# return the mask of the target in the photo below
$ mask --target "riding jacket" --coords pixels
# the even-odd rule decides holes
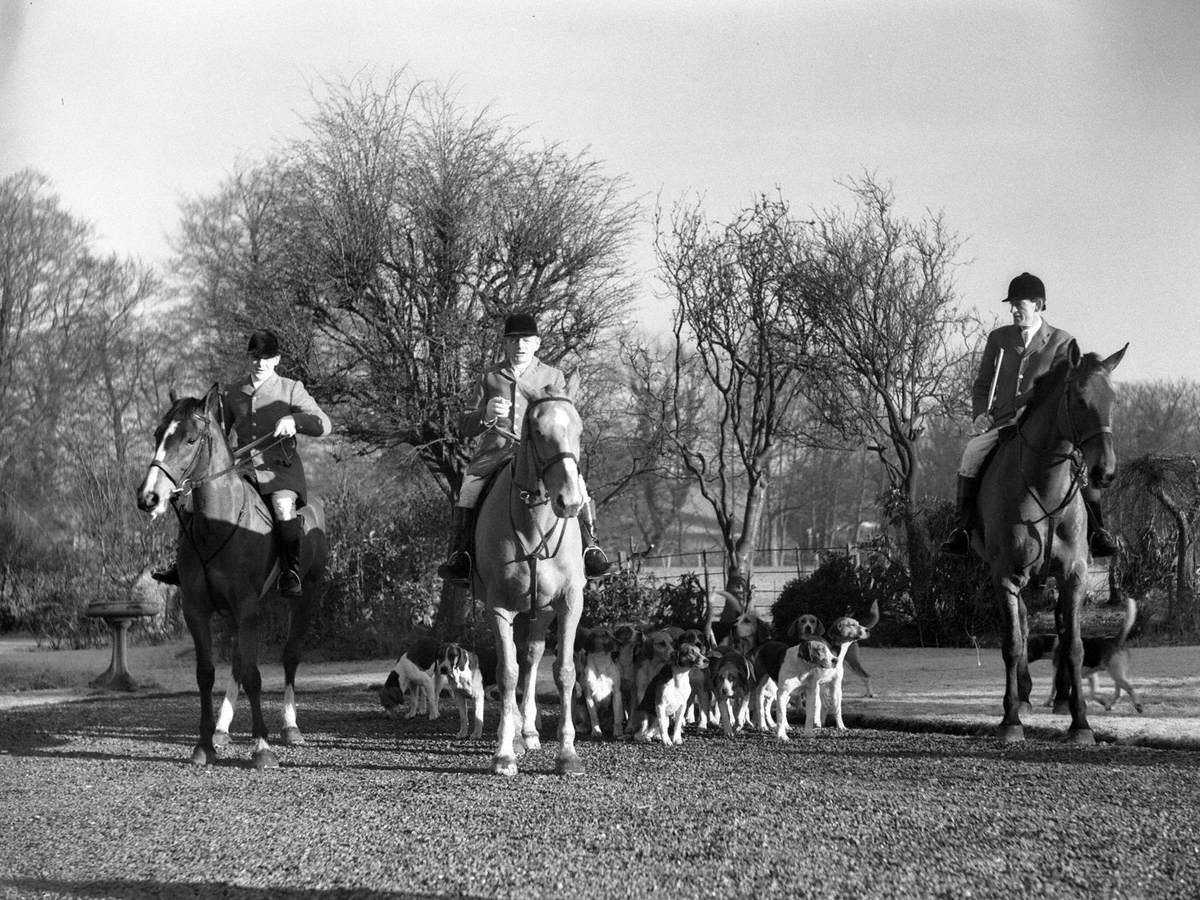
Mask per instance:
[[[996,424],[1001,424],[1015,417],[1030,399],[1032,387],[1038,376],[1048,371],[1057,360],[1065,356],[1069,343],[1074,339],[1066,331],[1051,326],[1043,320],[1041,327],[1031,338],[1028,347],[1023,346],[1020,327],[1011,324],[997,328],[989,334],[972,391],[972,418],[988,411]],[[996,384],[995,397],[989,410],[988,399],[1001,348],[1004,351]]]
[[[295,418],[297,433],[317,437],[331,432],[331,421],[299,381],[273,374],[255,389],[249,379],[238,385],[227,388],[222,398],[227,431],[236,434],[237,446],[243,446],[255,440],[272,434],[277,423],[289,414]],[[303,464],[298,454],[295,437],[287,437],[276,443],[266,439],[268,449],[254,456],[253,477],[260,494],[266,495],[283,490],[295,491],[298,496],[297,505],[303,505],[307,488]]]
[[[499,430],[509,431],[519,437],[528,401],[528,395],[541,395],[547,391],[558,396],[568,396],[566,381],[563,372],[535,357],[518,378],[506,362],[485,371],[478,382],[472,407],[460,416],[459,431],[466,438],[480,437],[465,474],[485,478],[515,455],[517,443]],[[488,402],[495,397],[506,397],[512,404],[509,417],[497,420],[495,429],[489,429],[483,424]]]

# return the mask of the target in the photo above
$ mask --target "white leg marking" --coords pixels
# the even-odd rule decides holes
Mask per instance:
[[[235,680],[230,676],[225,695],[220,706],[216,726],[216,732],[229,732],[239,695],[239,687]]]
[[[283,723],[285,728],[292,727],[297,727],[297,715],[295,701],[294,687],[290,685],[285,687],[283,702]]]

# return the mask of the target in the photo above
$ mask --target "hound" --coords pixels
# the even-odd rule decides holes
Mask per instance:
[[[832,711],[836,726],[840,731],[845,729],[842,713],[842,684],[844,676],[844,661],[850,646],[855,642],[869,637],[869,631],[851,617],[840,617],[827,631],[823,639],[806,641],[788,650],[777,677],[778,693],[776,704],[776,736],[780,741],[788,740],[786,710],[791,693],[802,687],[805,701],[805,730],[809,731],[823,727],[821,704],[821,690],[824,685],[829,685]],[[823,652],[813,645],[824,646]]]
[[[1129,678],[1131,653],[1125,646],[1125,642],[1135,623],[1137,614],[1137,604],[1130,596],[1126,601],[1125,617],[1119,634],[1115,637],[1086,637],[1082,638],[1084,655],[1081,675],[1088,680],[1089,700],[1097,700],[1098,676],[1099,671],[1107,671],[1115,683],[1115,693],[1110,701],[1098,698],[1105,710],[1110,710],[1125,689],[1137,713],[1143,713],[1143,707],[1136,694]],[[1058,665],[1058,637],[1054,634],[1030,635],[1027,644],[1028,663],[1032,663],[1048,657],[1053,657],[1056,669]],[[1055,697],[1055,684],[1052,680],[1050,695],[1043,705],[1048,707],[1053,705]]]
[[[639,708],[648,686],[655,676],[666,666],[675,650],[674,641],[668,631],[660,629],[645,635],[634,656],[633,709]],[[635,724],[631,716],[629,725],[631,733]]]
[[[694,644],[684,643],[672,651],[670,659],[651,680],[631,721],[634,726],[634,740],[645,742],[659,736],[665,746],[681,745],[683,720],[691,690],[690,672],[694,668],[708,666],[708,660],[702,650]]]
[[[612,715],[612,738],[617,739],[624,733],[625,721],[620,668],[616,659],[619,647],[612,631],[606,628],[598,627],[591,629],[580,629],[576,643],[576,667],[579,677],[577,688],[590,722],[590,732],[593,739],[601,739],[600,712],[603,707],[610,708]]]
[[[736,732],[742,731],[749,714],[748,710],[751,693],[755,683],[753,665],[747,657],[733,650],[729,650],[715,659],[710,659],[712,688],[719,714],[722,730],[727,737],[733,737]]]
[[[815,638],[824,638],[825,628],[822,622],[814,615],[805,613],[799,616],[792,624],[788,632],[789,638],[796,641]],[[871,677],[860,661],[858,643],[851,644],[845,655],[844,665],[865,682],[865,696],[869,698],[874,697],[870,682]],[[880,617],[878,601],[872,603],[867,616],[860,624],[869,631],[877,625]]]
[[[481,661],[480,656],[456,643],[442,644],[438,652],[436,669],[439,686],[443,681],[449,685],[457,703],[460,723],[456,738],[461,739],[469,736],[478,741],[482,735],[485,690],[489,686],[495,685],[496,661],[493,654],[489,659]]]
[[[428,711],[428,716],[431,721],[439,718],[437,686],[435,682],[435,665],[437,661],[439,645],[435,639],[428,637],[420,637],[402,654],[392,668],[379,692],[380,702],[390,715],[398,716],[405,692],[411,692],[411,698],[406,717],[410,719],[418,714],[420,698],[424,697]]]

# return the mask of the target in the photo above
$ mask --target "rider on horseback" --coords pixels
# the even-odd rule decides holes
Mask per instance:
[[[972,404],[975,434],[967,443],[962,456],[957,486],[957,527],[941,547],[943,554],[966,557],[970,550],[970,533],[975,524],[975,502],[978,494],[980,470],[987,456],[999,442],[1001,429],[1014,423],[1030,398],[1033,382],[1066,355],[1072,336],[1046,323],[1041,315],[1045,305],[1045,290],[1040,278],[1025,272],[1011,280],[1005,302],[1010,303],[1013,323],[996,329],[989,334],[972,391]],[[1114,539],[1104,527],[1098,488],[1085,487],[1082,493],[1088,516],[1089,547],[1093,558],[1112,556],[1117,549]]]
[[[566,381],[561,370],[541,361],[536,355],[541,342],[535,317],[523,312],[506,317],[503,334],[504,362],[489,368],[480,379],[472,407],[460,417],[459,429],[464,438],[480,437],[461,484],[458,499],[453,509],[451,550],[447,561],[438,567],[439,577],[457,584],[469,584],[472,566],[470,554],[477,506],[489,478],[514,456],[517,444],[505,432],[520,437],[527,395],[540,394],[548,387],[556,394],[567,395]],[[578,517],[585,543],[584,556],[585,572],[588,578],[598,578],[608,573],[611,564],[595,539],[594,513],[590,499],[584,502]]]
[[[281,561],[279,589],[283,597],[296,598],[302,595],[299,562],[303,531],[296,511],[305,503],[306,481],[303,466],[297,451],[295,435],[322,436],[331,432],[331,421],[299,381],[282,377],[275,372],[281,355],[278,337],[271,331],[263,330],[252,333],[247,346],[252,370],[246,380],[224,392],[222,402],[226,428],[236,433],[239,448],[261,439],[267,446],[253,455],[252,480],[272,511]],[[179,584],[176,566],[166,570],[152,574],[155,579],[168,584]]]

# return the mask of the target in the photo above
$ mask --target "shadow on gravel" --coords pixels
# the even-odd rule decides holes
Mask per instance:
[[[1162,764],[1163,755],[1168,755],[1181,764],[1200,767],[1200,755],[1187,751],[1156,750],[1157,756],[1148,756],[1144,753],[1128,752],[1133,748],[1111,743],[1099,743],[1093,746],[1077,746],[1060,737],[1032,737],[1021,743],[1003,744],[996,739],[975,735],[957,735],[964,740],[952,753],[946,752],[944,745],[935,750],[890,750],[877,753],[867,749],[846,749],[844,756],[861,758],[912,759],[916,760],[956,758],[961,759],[976,759],[990,763],[1009,762],[1058,765],[1097,766],[1105,768],[1151,767]],[[848,733],[864,738],[871,732],[857,729]],[[915,734],[945,735],[945,731],[909,732]]]
[[[0,878],[0,888],[26,892],[32,895],[47,893],[85,898],[126,898],[132,900],[188,900],[218,896],[227,900],[256,900],[268,896],[275,900],[333,900],[338,897],[353,900],[421,900],[443,896],[438,894],[359,888],[286,888],[273,885],[245,886],[221,882],[196,882],[166,883],[152,880],[128,881],[112,879],[88,882],[73,882],[61,880],[26,878]],[[458,894],[468,900],[474,900],[481,895]]]

